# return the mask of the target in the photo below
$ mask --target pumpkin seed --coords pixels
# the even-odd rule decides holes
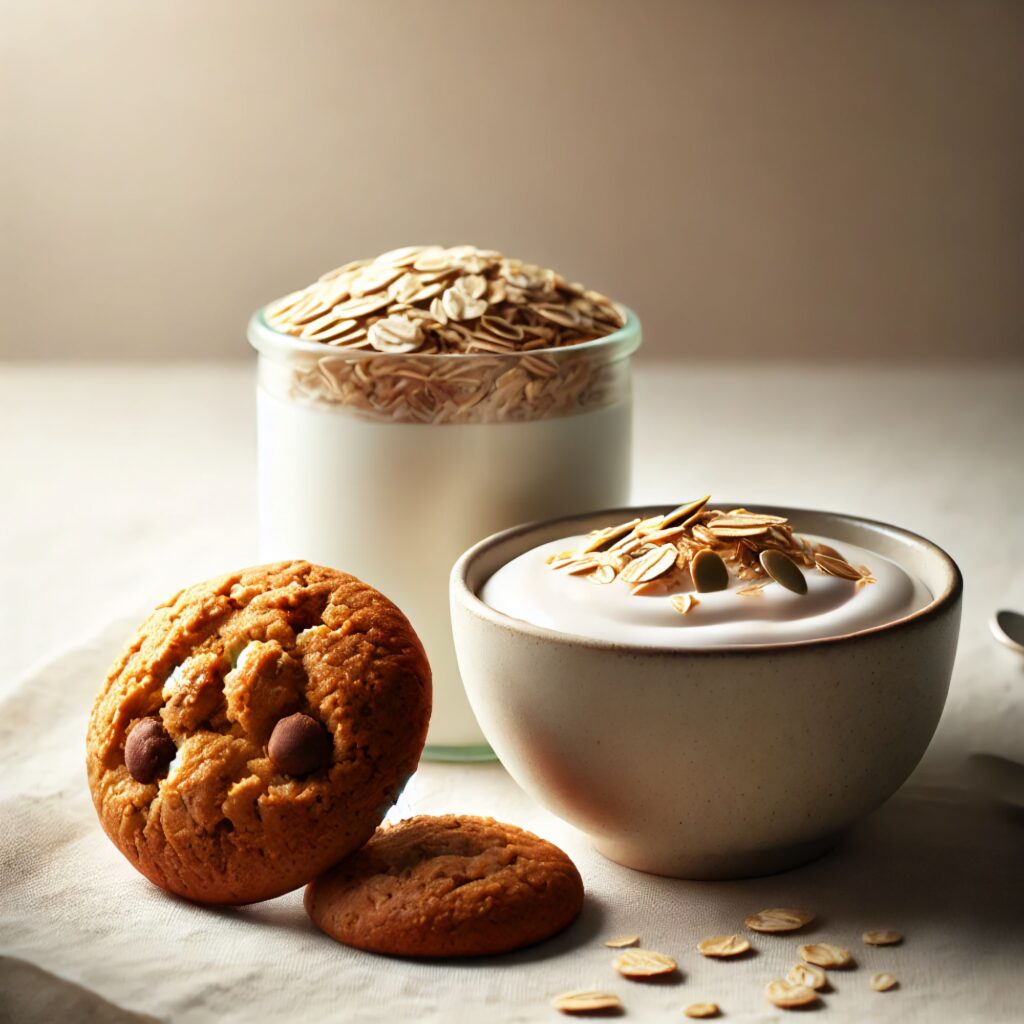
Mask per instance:
[[[595,552],[612,543],[630,532],[640,521],[639,517],[622,524],[593,531],[589,535],[586,543],[581,550],[581,554]]]
[[[683,504],[662,517],[659,528],[663,529],[676,522],[684,523],[703,510],[710,498],[710,494],[703,497]]]
[[[691,571],[696,591],[703,593],[719,591],[727,589],[729,584],[729,574],[725,563],[720,555],[710,549],[702,549],[696,553],[691,563]]]
[[[807,581],[799,567],[785,552],[777,549],[765,549],[760,552],[759,559],[761,566],[770,577],[781,586],[788,590],[804,596],[808,590]]]

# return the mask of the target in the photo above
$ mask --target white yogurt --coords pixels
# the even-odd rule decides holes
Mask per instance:
[[[452,565],[466,548],[491,533],[524,522],[619,505],[628,500],[631,415],[628,391],[613,404],[563,416],[525,422],[436,425],[374,421],[349,410],[278,397],[258,388],[260,547],[264,560],[302,558],[348,571],[381,590],[406,613],[424,644],[433,671],[434,708],[427,742],[436,746],[474,746],[485,742],[464,694],[453,649],[448,604],[448,577]]]
[[[846,543],[808,535],[809,540],[834,546],[854,565],[867,564],[878,582],[857,587],[854,582],[805,569],[809,592],[802,596],[771,583],[758,596],[740,596],[735,591],[750,584],[731,576],[729,590],[696,595],[700,603],[684,616],[673,609],[668,596],[637,596],[620,580],[602,586],[551,568],[545,559],[561,551],[579,549],[587,539],[581,536],[550,542],[526,552],[503,566],[484,584],[480,596],[485,603],[507,615],[560,632],[624,644],[680,648],[781,643],[839,636],[894,621],[926,605],[933,598],[922,582],[894,562],[874,552]]]

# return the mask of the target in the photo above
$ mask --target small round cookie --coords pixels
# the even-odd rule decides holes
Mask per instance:
[[[87,737],[87,765],[91,792],[104,830],[130,862],[155,884],[187,898],[211,904],[242,904],[272,898],[301,886],[368,840],[416,767],[424,743],[431,705],[431,673],[421,644],[405,616],[377,590],[347,574],[305,562],[289,562],[248,569],[190,587],[154,611],[112,668],[92,710]]]
[[[486,818],[467,816],[418,816],[379,830],[364,847],[306,886],[304,901],[307,912],[318,928],[342,943],[372,952],[419,957],[471,957],[509,951],[548,938],[566,927],[581,910],[584,892],[580,875],[572,861],[558,847],[522,829]]]

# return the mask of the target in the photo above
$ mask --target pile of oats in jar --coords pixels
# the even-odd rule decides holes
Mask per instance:
[[[295,372],[294,391],[311,399],[350,406],[373,416],[418,422],[447,423],[540,419],[604,404],[610,389],[606,363],[575,347],[613,334],[625,325],[624,313],[610,299],[545,268],[506,257],[498,252],[466,245],[451,247],[405,247],[339,267],[308,286],[266,306],[265,322],[277,332],[324,346],[324,355],[306,361]]]

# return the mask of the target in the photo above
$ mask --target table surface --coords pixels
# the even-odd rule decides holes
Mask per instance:
[[[650,936],[683,951],[688,973],[679,987],[630,986],[626,1007],[635,1019],[676,1019],[683,1003],[716,993],[695,990],[716,977],[691,951],[701,924],[723,928],[767,899],[800,903],[814,900],[851,942],[863,927],[892,925],[909,932],[901,963],[918,975],[889,996],[829,998],[828,1012],[839,1019],[1012,1020],[1023,996],[1019,980],[1024,881],[1019,809],[981,797],[978,787],[1022,803],[1017,776],[999,774],[1024,758],[1024,663],[992,642],[986,622],[994,607],[1024,607],[1024,564],[1014,550],[1024,539],[1024,373],[1019,366],[984,369],[803,368],[643,365],[636,373],[635,501],[668,503],[706,490],[728,499],[842,510],[907,526],[946,547],[964,571],[966,583],[961,644],[946,712],[922,766],[900,794],[819,864],[770,880],[711,885],[648,878],[602,862],[573,831],[530,803],[499,767],[426,766],[415,778],[399,812],[466,810],[509,818],[559,840],[581,863],[592,899],[582,922],[551,947],[474,970],[345,957],[341,969],[313,934],[294,938],[323,971],[341,970],[334,988],[366,996],[337,1019],[540,1020],[556,1017],[545,1005],[552,992],[582,984],[609,984],[598,938],[616,930],[665,930],[665,909],[680,916],[679,934]],[[0,511],[0,577],[6,595],[0,647],[0,690],[10,719],[39,724],[46,687],[91,694],[103,661],[117,644],[108,623],[138,614],[187,582],[255,561],[254,373],[248,364],[50,365],[0,365],[4,498]],[[38,964],[132,1009],[181,1020],[230,1019],[240,1008],[232,984],[205,978],[192,950],[180,952],[197,979],[194,999],[157,985],[140,954],[135,982],[82,940],[70,911],[32,920],[13,907],[10,851],[23,855],[25,840],[5,827],[0,833],[0,951]],[[80,798],[57,786],[48,813],[77,821],[90,837],[90,854],[117,876],[118,892],[150,905],[154,899],[105,846]],[[734,1019],[777,1019],[758,993],[772,955],[744,966],[754,998],[742,996],[734,975],[727,984]],[[0,815],[27,813],[33,779],[18,771],[0,784]],[[305,928],[294,895],[247,913],[247,927],[264,918],[297,932]],[[52,908],[54,877],[43,866],[25,882],[24,904]],[[270,991],[260,1002],[245,1001],[246,1020],[271,1019],[283,1006]],[[374,992],[375,969],[396,988],[391,1002]],[[6,758],[21,747],[9,728],[0,734]],[[254,961],[267,968],[262,935],[252,943]],[[251,979],[252,970],[234,965],[225,976]],[[175,905],[176,915],[208,913]]]

